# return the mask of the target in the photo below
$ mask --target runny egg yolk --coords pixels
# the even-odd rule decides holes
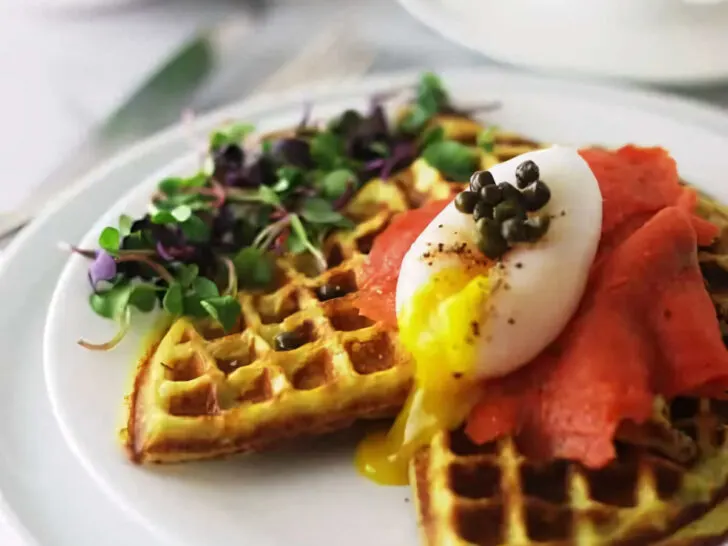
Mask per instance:
[[[405,485],[408,481],[408,463],[418,449],[428,444],[437,431],[452,429],[462,422],[476,400],[476,391],[473,381],[476,358],[475,338],[484,334],[479,330],[484,310],[493,286],[492,270],[482,266],[477,270],[470,270],[460,267],[452,267],[441,270],[420,287],[398,315],[400,340],[415,360],[414,387],[404,408],[389,431],[370,434],[357,446],[356,465],[361,473],[376,482],[389,485]]]

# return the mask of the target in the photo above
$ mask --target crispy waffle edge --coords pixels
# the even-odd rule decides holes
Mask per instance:
[[[299,419],[282,420],[274,426],[261,427],[252,434],[235,438],[226,446],[214,441],[197,440],[188,442],[170,441],[156,443],[152,448],[146,448],[140,444],[145,438],[142,428],[145,414],[142,393],[149,376],[148,371],[159,342],[150,347],[139,361],[135,375],[133,391],[128,400],[128,414],[127,427],[124,433],[124,448],[130,460],[136,464],[153,463],[171,463],[201,459],[220,458],[241,453],[260,451],[284,444],[289,440],[320,435],[346,429],[356,421],[362,419],[374,419],[392,417],[400,410],[410,390],[410,384],[403,388],[397,397],[385,396],[381,399],[357,400],[355,404],[340,413],[325,415],[315,421],[303,416]]]

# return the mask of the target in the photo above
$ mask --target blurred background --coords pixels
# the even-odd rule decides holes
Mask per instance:
[[[591,0],[585,3],[566,0],[339,0],[0,0],[0,118],[3,124],[3,177],[0,199],[0,235],[30,213],[29,202],[44,200],[108,155],[178,120],[185,108],[200,113],[249,95],[325,79],[341,81],[383,71],[432,69],[436,70],[499,65],[506,69],[535,70],[582,79],[619,79],[621,84],[654,87],[728,107],[728,7],[719,0]]]

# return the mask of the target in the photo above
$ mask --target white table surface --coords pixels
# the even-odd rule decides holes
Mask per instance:
[[[2,151],[3,176],[0,180],[0,211],[14,209],[33,189],[75,146],[93,125],[103,120],[170,56],[197,32],[233,14],[254,13],[249,38],[232,58],[224,58],[214,74],[194,97],[190,106],[201,112],[243,96],[305,44],[322,25],[344,16],[352,27],[349,38],[360,47],[375,54],[372,71],[449,68],[493,64],[488,60],[450,44],[409,17],[393,0],[310,0],[197,0],[134,0],[124,8],[97,11],[59,9],[60,0],[0,0],[0,113],[3,126]],[[682,94],[728,107],[728,85],[710,88],[678,90]],[[16,534],[0,514],[0,546],[21,546]],[[49,12],[38,6],[55,2],[57,7]],[[159,119],[160,126],[174,121]],[[354,14],[342,12],[346,5]],[[91,3],[105,0],[84,0]]]

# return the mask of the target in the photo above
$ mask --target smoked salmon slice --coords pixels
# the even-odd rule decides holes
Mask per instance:
[[[509,434],[516,434],[526,453],[535,457],[575,459],[591,467],[601,467],[615,457],[613,437],[620,422],[627,419],[641,424],[651,416],[654,397],[692,393],[704,385],[716,382],[728,388],[728,352],[723,345],[713,305],[704,287],[696,256],[696,238],[689,213],[678,207],[667,207],[660,211],[606,257],[598,271],[593,272],[589,288],[578,312],[557,341],[532,362],[514,374],[483,386],[483,401],[476,406],[467,423],[466,432],[475,442],[483,443],[503,435],[506,428],[495,416],[508,414]]]
[[[418,209],[414,209],[397,215],[387,229],[376,238],[363,272],[364,281],[358,293],[354,304],[364,316],[393,328],[397,328],[396,307],[396,286],[402,262],[406,253],[423,230],[448,204],[450,200],[438,200],[430,203]]]
[[[728,388],[728,352],[723,344],[715,311],[705,287],[697,259],[697,246],[708,244],[716,237],[718,228],[693,214],[697,197],[692,190],[680,186],[675,164],[664,150],[657,148],[641,149],[629,146],[614,152],[584,149],[581,153],[597,177],[604,200],[602,241],[581,306],[560,337],[536,359],[516,373],[484,385],[483,398],[470,415],[465,429],[473,441],[483,443],[505,434],[515,434],[524,451],[534,457],[575,459],[591,467],[601,467],[615,457],[613,438],[618,426],[624,419],[640,423],[650,417],[655,396],[704,393],[709,386],[713,393]]]
[[[483,384],[483,397],[466,422],[466,433],[478,444],[506,435],[515,435],[522,449],[532,457],[575,459],[591,467],[600,467],[615,457],[614,435],[621,421],[645,422],[651,415],[655,397],[725,391],[728,387],[728,352],[723,344],[716,315],[697,263],[697,246],[709,245],[719,233],[717,227],[695,215],[696,193],[680,184],[675,162],[664,149],[627,146],[618,150],[588,149],[579,151],[597,178],[604,201],[601,242],[580,308],[557,340],[532,362],[511,375]],[[448,203],[443,201],[400,215],[375,242],[363,275],[365,279],[358,304],[361,314],[396,327],[395,297],[398,274],[404,256],[421,231]]]

